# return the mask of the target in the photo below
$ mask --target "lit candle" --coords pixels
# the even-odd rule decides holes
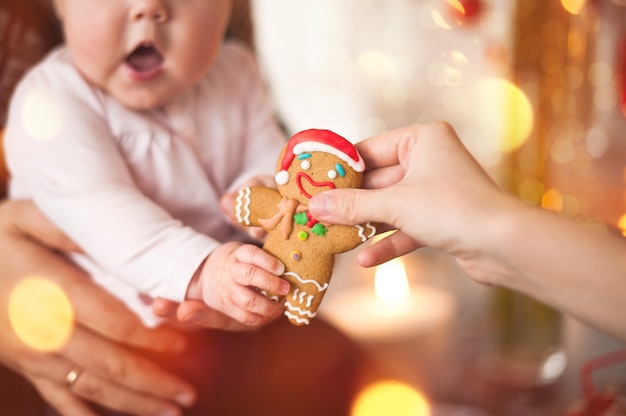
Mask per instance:
[[[323,302],[320,311],[325,318],[363,347],[365,351],[373,358],[385,375],[403,381],[426,392],[432,387],[434,379],[447,352],[455,309],[455,303],[452,295],[440,289],[423,285],[410,287],[403,261],[397,258],[376,268],[374,288],[362,285],[337,292]]]
[[[450,322],[454,311],[454,302],[451,295],[439,289],[422,285],[410,287],[402,259],[395,259],[376,268],[374,287],[362,286],[351,288],[328,299],[324,305],[323,314],[340,329],[357,340],[382,340],[392,338],[407,338],[419,333],[427,333]]]

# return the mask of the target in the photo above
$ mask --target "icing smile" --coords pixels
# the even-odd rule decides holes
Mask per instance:
[[[302,195],[304,195],[307,199],[311,199],[312,195],[305,190],[303,184],[304,179],[311,187],[317,188],[328,188],[324,190],[335,189],[335,185],[331,182],[316,182],[306,174],[303,172],[298,172],[296,176],[296,183]],[[321,193],[322,189],[319,190]]]
[[[127,56],[124,62],[125,67],[133,80],[141,82],[146,81],[150,81],[156,78],[163,71],[163,62],[164,60],[161,54],[154,45],[148,42],[142,42]]]

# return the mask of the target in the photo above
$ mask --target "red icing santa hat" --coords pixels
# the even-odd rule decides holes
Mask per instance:
[[[346,139],[331,131],[327,130],[310,129],[296,133],[289,141],[285,153],[281,162],[281,168],[275,177],[277,184],[282,185],[286,184],[289,180],[289,174],[287,171],[293,161],[295,156],[306,152],[323,152],[332,154],[344,161],[353,169],[358,172],[363,172],[365,167],[361,157],[353,144]]]

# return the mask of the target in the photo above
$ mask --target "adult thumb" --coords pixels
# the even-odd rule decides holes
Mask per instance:
[[[381,199],[376,190],[350,189],[336,189],[334,190],[326,191],[313,196],[309,203],[308,207],[311,214],[319,221],[337,224],[347,225],[351,225],[363,223],[370,221],[377,222],[384,222],[384,216],[380,207]]]

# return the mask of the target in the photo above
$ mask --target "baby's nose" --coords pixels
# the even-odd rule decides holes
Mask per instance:
[[[152,20],[158,23],[163,23],[169,19],[169,12],[166,6],[162,0],[139,0],[134,2],[130,10],[130,17],[132,21],[140,21],[144,19]]]

